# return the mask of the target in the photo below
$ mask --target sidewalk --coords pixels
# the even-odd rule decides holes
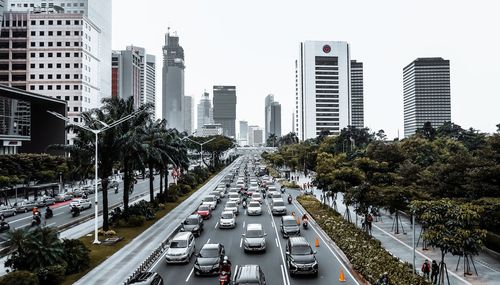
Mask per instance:
[[[381,217],[378,222],[374,222],[372,228],[372,234],[374,238],[378,239],[389,252],[402,260],[411,264],[413,259],[412,246],[413,245],[412,238],[413,230],[409,218],[400,215],[401,224],[400,222],[399,234],[394,234],[393,226],[394,218],[387,212],[381,211]],[[463,259],[461,259],[457,271],[456,269],[459,257],[448,254],[444,257],[447,265],[450,280],[450,284],[464,284],[468,285],[485,284],[500,284],[500,260],[493,257],[488,254],[481,253],[477,256],[473,256],[478,275],[469,275],[464,278]],[[416,268],[419,270],[425,259],[440,261],[441,255],[439,249],[430,248],[427,250],[422,250],[422,240],[416,250]],[[342,203],[343,198],[340,192],[336,198],[337,210],[340,214],[345,214],[346,206]],[[299,185],[312,181],[301,173],[299,176]],[[421,228],[418,223],[415,228],[416,239],[417,241],[420,234]],[[322,191],[315,188],[313,193],[319,201]],[[353,208],[350,208],[352,222],[356,223],[356,215]],[[361,227],[361,217],[357,217],[358,226]],[[471,266],[472,273],[474,271],[473,265]],[[404,230],[400,227],[402,223]]]

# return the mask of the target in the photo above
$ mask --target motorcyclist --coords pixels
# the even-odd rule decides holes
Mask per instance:
[[[288,196],[288,203],[291,204],[292,202],[292,197],[290,193]]]
[[[220,272],[226,272],[230,280],[231,274],[231,263],[228,258],[227,256],[224,256],[223,262],[221,267]]]
[[[31,222],[37,224],[35,225],[40,225],[41,223],[40,213],[37,210],[35,213],[34,211],[33,218],[33,222]]]
[[[78,216],[80,214],[80,210],[79,207],[75,206],[73,206],[71,210],[72,213],[74,217]]]
[[[46,210],[46,217],[53,217],[53,212],[51,208],[49,207],[47,207]]]
[[[307,214],[304,213],[302,217],[302,221],[308,221],[308,217]]]

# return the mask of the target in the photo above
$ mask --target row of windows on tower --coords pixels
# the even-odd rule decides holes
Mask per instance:
[[[36,20],[31,20],[31,24],[32,26],[41,25],[41,26],[46,25],[46,22],[49,25],[54,25],[54,24],[58,25],[62,25],[63,24],[63,20],[46,20],[38,20],[38,24]],[[82,21],[78,20],[74,20],[73,23],[73,25],[81,25],[82,23]],[[65,25],[71,25],[71,20],[65,20]]]
[[[38,90],[42,91],[47,90],[63,90],[63,86],[61,85],[38,85],[38,89],[36,85],[30,85],[30,90]],[[68,91],[71,90],[71,85],[64,85],[64,90]],[[80,85],[73,85],[73,90],[80,90]]]

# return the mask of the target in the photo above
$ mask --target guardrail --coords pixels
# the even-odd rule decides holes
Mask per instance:
[[[154,263],[158,260],[168,247],[167,245],[169,240],[179,232],[181,228],[181,226],[179,225],[150,255],[147,259],[143,261],[140,265],[127,279],[123,284],[126,285],[130,284],[130,281],[134,278],[139,274],[146,271],[149,271]]]

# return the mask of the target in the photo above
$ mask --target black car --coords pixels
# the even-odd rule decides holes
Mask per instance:
[[[186,231],[191,232],[196,236],[200,236],[201,232],[202,230],[203,232],[203,219],[200,215],[196,214],[191,214],[193,215],[188,216],[182,224],[181,227],[181,231]]]
[[[290,237],[287,243],[286,248],[286,258],[287,266],[291,275],[298,274],[312,274],[316,276],[318,275],[318,263],[315,254],[316,252],[312,250],[307,240],[303,237]]]
[[[300,235],[300,228],[297,222],[293,216],[287,215],[289,216],[283,216],[281,219],[281,224],[280,226],[281,232],[284,238],[287,238],[293,235]]]
[[[233,285],[245,285],[249,284],[256,285],[265,285],[266,283],[265,276],[260,266],[258,265],[242,265],[238,267],[237,272],[235,272],[234,278]]]
[[[195,275],[217,275],[224,258],[225,252],[224,246],[220,244],[205,244],[200,251],[196,256],[196,260],[194,264],[194,271]]]
[[[163,280],[161,276],[157,273],[153,272],[143,272],[138,274],[131,280],[130,280],[129,284],[140,285],[164,285]]]

